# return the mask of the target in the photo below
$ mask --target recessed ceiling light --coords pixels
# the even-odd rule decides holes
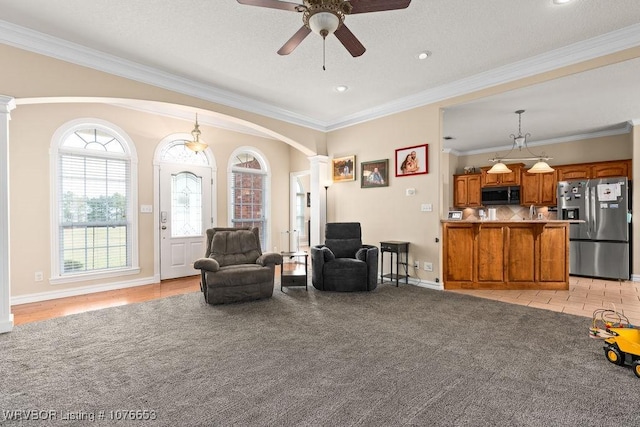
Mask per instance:
[[[336,86],[335,89],[337,92],[341,93],[345,92],[349,89],[348,86],[344,85],[338,85],[340,86]]]
[[[426,59],[432,55],[432,52],[428,51],[423,51],[417,55],[418,59],[422,60]]]
[[[560,5],[561,4],[565,4],[570,2],[573,0],[553,0],[553,3],[556,4]]]

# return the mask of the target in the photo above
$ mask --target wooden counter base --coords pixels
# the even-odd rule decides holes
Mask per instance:
[[[492,289],[569,290],[569,223],[562,221],[517,221],[451,222],[443,221],[443,278],[445,289]]]

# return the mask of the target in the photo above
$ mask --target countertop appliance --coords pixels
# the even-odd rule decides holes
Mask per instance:
[[[482,196],[481,197],[482,205],[516,205],[520,204],[520,187],[516,186],[510,187],[488,187],[482,188],[481,192]]]
[[[593,277],[627,280],[630,278],[630,237],[629,184],[626,177],[564,181],[558,182],[558,209],[563,220],[577,220],[584,221],[570,224],[570,274]]]

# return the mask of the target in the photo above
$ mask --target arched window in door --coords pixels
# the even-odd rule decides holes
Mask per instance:
[[[235,151],[231,156],[229,166],[230,198],[230,222],[233,227],[255,227],[259,228],[262,249],[266,251],[270,237],[268,230],[268,208],[270,176],[265,158],[256,149],[244,147]]]

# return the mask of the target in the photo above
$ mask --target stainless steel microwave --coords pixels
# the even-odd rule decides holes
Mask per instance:
[[[520,205],[520,186],[513,186],[511,187],[488,187],[482,188],[482,205]]]

